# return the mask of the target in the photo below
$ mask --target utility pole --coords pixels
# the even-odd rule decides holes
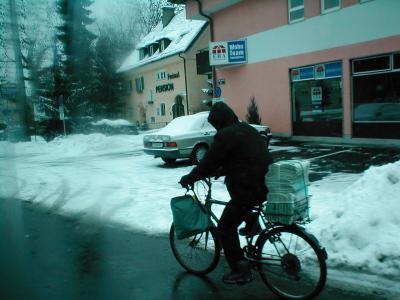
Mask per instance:
[[[29,140],[27,122],[28,113],[27,106],[27,101],[24,76],[23,72],[22,57],[21,47],[20,43],[18,19],[16,9],[15,0],[9,0],[11,28],[12,41],[14,53],[15,65],[16,70],[17,106],[17,112],[19,116],[19,121],[21,126],[21,130],[19,138],[21,140]]]

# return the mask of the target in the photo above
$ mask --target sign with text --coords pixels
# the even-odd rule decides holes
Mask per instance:
[[[209,57],[210,65],[214,66],[218,65],[222,65],[241,64],[247,62],[247,47],[246,40],[233,40],[229,41],[210,42],[209,47],[210,51],[209,52]]]

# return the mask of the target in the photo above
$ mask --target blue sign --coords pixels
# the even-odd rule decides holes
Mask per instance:
[[[311,67],[307,67],[303,68],[300,69],[300,80],[311,79],[315,78],[314,77],[314,68],[312,65]]]
[[[332,62],[334,63],[329,63],[325,64],[325,78],[328,77],[341,77],[342,73],[342,67],[341,62]]]
[[[219,98],[220,97],[222,92],[220,87],[216,87],[214,91],[214,97]]]
[[[238,40],[234,41],[228,41],[227,44],[228,59],[228,63],[243,63],[247,62],[247,56],[246,41],[244,40]]]

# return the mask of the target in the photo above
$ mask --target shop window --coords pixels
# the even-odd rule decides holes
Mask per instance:
[[[144,89],[144,77],[142,76],[135,79],[135,81],[136,89],[137,93],[142,93]]]
[[[321,0],[321,7],[322,13],[326,13],[340,9],[341,5],[341,1],[339,0]]]
[[[353,118],[354,122],[400,122],[400,72],[388,72],[388,73],[354,77],[353,80]]]
[[[395,53],[393,56],[393,69],[396,70],[400,70],[400,53]]]
[[[289,23],[292,23],[303,20],[304,18],[304,0],[288,0],[288,7]]]
[[[369,58],[359,59],[353,61],[353,74],[370,72],[374,72],[390,70],[390,55],[387,55],[383,56]]]

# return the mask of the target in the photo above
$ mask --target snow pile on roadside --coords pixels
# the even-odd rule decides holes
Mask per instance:
[[[365,171],[357,181],[343,189],[339,185],[335,192],[323,190],[324,184],[319,187],[310,186],[314,196],[311,205],[313,222],[309,226],[309,230],[315,234],[328,251],[330,264],[356,267],[362,270],[369,271],[377,274],[394,275],[400,275],[400,241],[399,237],[400,227],[400,161],[378,167],[372,167]],[[329,180],[329,176],[324,180]]]
[[[137,150],[143,147],[142,139],[142,135],[117,135],[110,137],[108,137],[102,134],[92,134],[88,135],[78,134],[76,135],[72,135],[67,138],[57,138],[49,143],[56,151],[63,152],[67,155],[76,156],[74,155],[88,154],[109,153],[116,152]]]
[[[143,147],[143,135],[122,135],[106,136],[100,133],[90,134],[91,135],[78,134],[65,137],[60,136],[49,142],[44,141],[43,139],[33,140],[30,142],[25,142],[13,144],[8,142],[6,143],[0,144],[0,153],[6,153],[10,154],[12,152],[17,155],[36,154],[47,154],[53,157],[57,157],[91,155],[138,150]]]

